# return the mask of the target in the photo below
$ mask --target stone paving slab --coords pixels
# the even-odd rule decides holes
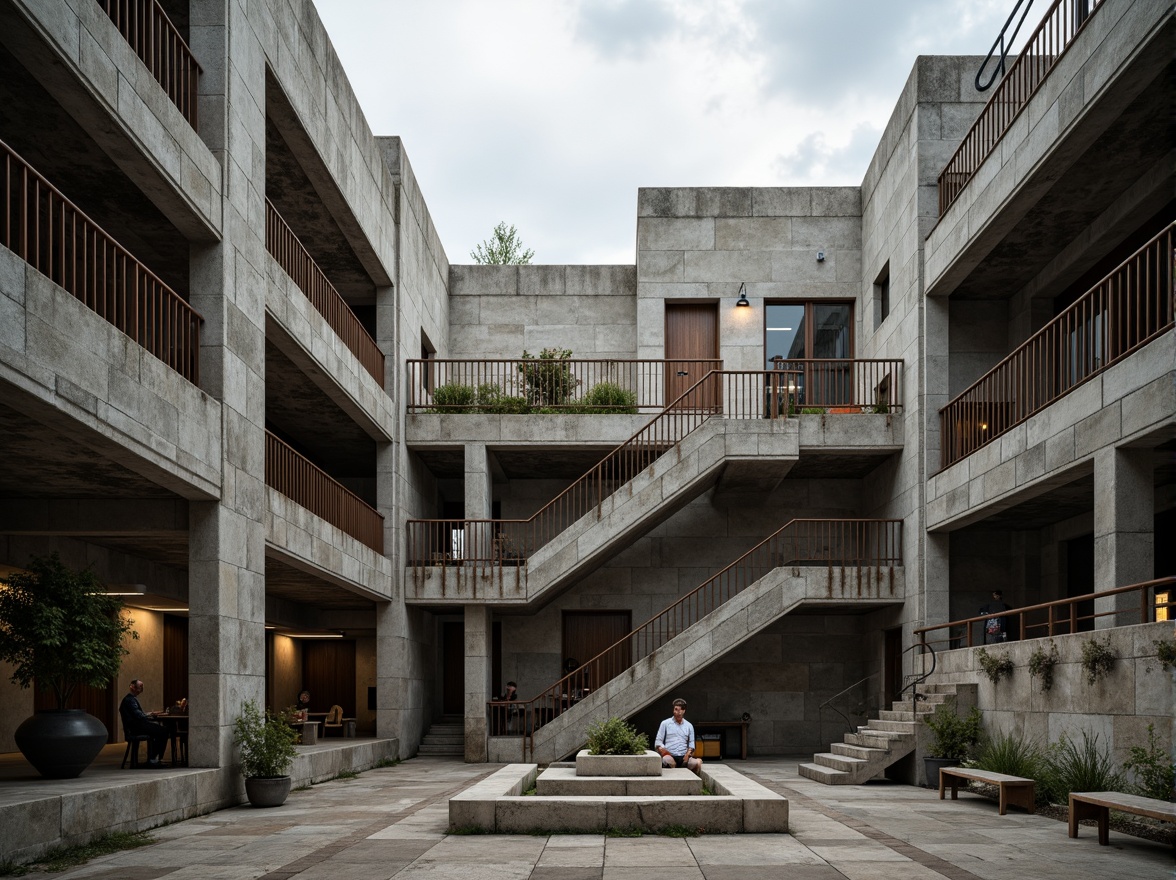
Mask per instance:
[[[1093,838],[1069,840],[1065,823],[1034,814],[995,816],[995,811],[971,809],[963,801],[939,802],[937,792],[886,782],[857,786],[825,786],[799,777],[796,767],[809,756],[739,762],[740,771],[789,799],[791,835],[709,835],[685,839],[661,837],[615,838],[599,834],[554,835],[449,835],[447,800],[502,768],[498,765],[469,765],[447,758],[420,758],[292,793],[284,807],[262,810],[241,806],[156,829],[154,845],[107,856],[56,876],[100,880],[404,880],[680,880],[1024,880],[1155,880],[1173,877],[1173,858],[1170,847],[1112,832],[1110,847],[1100,847]]]

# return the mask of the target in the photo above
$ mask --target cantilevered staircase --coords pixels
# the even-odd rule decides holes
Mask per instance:
[[[798,768],[801,776],[827,784],[860,784],[881,775],[885,769],[915,751],[919,726],[926,715],[948,700],[960,700],[975,705],[976,684],[929,684],[920,688],[917,699],[912,697],[894,701],[890,710],[879,710],[879,717],[845,735],[842,743],[832,743],[830,752],[814,754],[814,762],[800,764]]]
[[[798,422],[786,418],[791,409],[787,389],[798,383],[794,374],[784,371],[711,372],[528,520],[410,520],[407,524],[407,602],[419,604],[460,604],[489,600],[502,605],[526,605],[550,599],[562,588],[583,577],[719,481],[725,467],[733,461],[755,459],[767,490],[780,481],[799,457]]]
[[[904,583],[901,561],[901,520],[792,520],[722,571],[531,700],[488,704],[490,730],[523,736],[525,759],[545,764],[579,749],[589,723],[612,716],[628,717],[800,605],[876,607],[903,603]]]

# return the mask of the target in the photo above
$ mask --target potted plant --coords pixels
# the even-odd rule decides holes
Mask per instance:
[[[929,785],[937,784],[940,769],[944,767],[957,766],[968,757],[971,750],[981,741],[981,714],[978,708],[973,707],[966,716],[960,716],[956,711],[954,704],[942,704],[924,720],[933,735],[933,741],[924,759],[926,780]]]
[[[243,705],[241,715],[235,720],[235,741],[240,745],[241,769],[245,779],[246,793],[251,804],[260,807],[279,806],[284,803],[291,789],[291,779],[287,772],[296,754],[295,745],[296,733],[286,716],[261,711],[254,701],[248,700]]]
[[[46,778],[75,778],[91,764],[107,740],[109,732],[100,720],[82,710],[65,708],[79,684],[103,688],[116,678],[126,651],[123,645],[124,636],[139,637],[131,628],[131,622],[120,617],[121,602],[105,594],[101,584],[91,569],[72,570],[55,554],[32,558],[25,569],[0,579],[0,660],[14,666],[11,681],[26,689],[36,683],[55,694],[56,709],[38,710],[18,727],[14,736],[22,755]]]

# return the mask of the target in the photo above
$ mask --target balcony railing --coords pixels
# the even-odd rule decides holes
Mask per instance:
[[[201,68],[196,61],[190,48],[157,0],[97,0],[119,31],[193,128],[198,129],[197,108],[197,89]]]
[[[796,373],[798,385],[792,389],[796,405],[802,408],[819,408],[831,413],[844,412],[866,412],[889,413],[902,411],[902,360],[826,359],[781,359],[773,361],[775,369]]]
[[[268,199],[266,203],[266,245],[269,252],[306,296],[364,368],[382,387],[384,380],[384,354],[345,301],[328,279]]]
[[[684,390],[711,370],[721,370],[722,360],[533,359],[413,359],[407,361],[407,411],[440,413],[479,412],[525,413],[530,412],[657,412],[664,407],[668,389]]]
[[[0,242],[72,295],[195,385],[199,383],[199,331],[202,318],[197,311],[82,212],[0,140],[0,160],[3,164],[3,213]]]
[[[943,215],[992,152],[1000,140],[1088,20],[1102,4],[1103,0],[1054,0],[1023,50],[994,91],[988,102],[938,178],[939,214]]]
[[[355,538],[378,553],[383,554],[383,516],[279,438],[266,431],[266,484],[317,516]]]
[[[1004,434],[1078,386],[1110,367],[1173,326],[1174,302],[1173,271],[1175,225],[1169,226],[940,411],[942,467],[947,467]]]
[[[861,599],[894,596],[893,568],[902,565],[902,520],[880,520],[794,519],[708,580],[566,676],[527,701],[489,702],[488,707],[491,734],[524,736],[571,708],[578,700],[612,680],[724,604],[776,568],[791,566],[819,566],[825,568],[890,569],[890,577],[861,576],[847,579],[847,589]]]
[[[920,641],[941,650],[972,646],[983,641],[985,621],[995,618],[1003,618],[1008,622],[1004,629],[1010,639],[1028,639],[1070,634],[1093,629],[1100,618],[1112,617],[1111,626],[1122,626],[1176,619],[1176,577],[1165,577],[1132,585],[949,622],[915,629],[914,633]],[[1100,603],[1108,606],[1099,611]],[[1109,599],[1114,602],[1099,602]]]
[[[731,419],[781,419],[803,412],[797,401],[797,389],[803,387],[805,372],[797,370],[765,371],[712,371],[698,381],[636,433],[529,519],[409,520],[406,524],[406,557],[408,565],[421,566],[439,565],[518,566],[573,523],[595,509],[598,513],[604,501],[713,416]],[[808,403],[816,407],[829,400],[828,411],[837,412],[844,400],[858,398],[857,392],[846,395],[843,383],[817,381],[809,385]],[[886,374],[892,377],[886,400],[898,405],[902,362],[886,360]],[[850,377],[856,375],[855,361],[817,362],[815,375],[821,376],[828,364],[844,365]],[[870,395],[860,405],[843,407],[854,412],[874,411],[878,405],[871,385]],[[838,389],[834,397],[821,396],[833,389]],[[863,375],[883,375],[867,370]]]

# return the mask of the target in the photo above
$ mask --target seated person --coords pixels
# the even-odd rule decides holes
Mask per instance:
[[[167,728],[143,710],[138,698],[145,689],[142,680],[136,679],[131,682],[128,693],[124,697],[118,709],[126,736],[147,736],[148,766],[157,767],[161,765],[160,760],[169,737]]]
[[[673,716],[660,724],[655,743],[655,748],[662,757],[663,767],[685,767],[700,775],[702,760],[693,756],[696,746],[694,729],[690,722],[685,721],[686,701],[680,698],[673,701]]]

